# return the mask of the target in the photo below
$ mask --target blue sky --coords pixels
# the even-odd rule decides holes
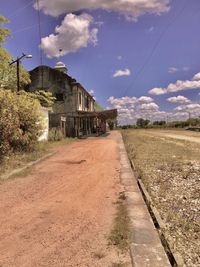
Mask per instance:
[[[132,123],[139,117],[153,119],[167,119],[187,118],[189,113],[194,117],[200,115],[200,55],[200,36],[199,32],[200,18],[200,0],[144,0],[142,5],[140,0],[127,0],[127,5],[123,6],[123,1],[87,0],[66,1],[62,0],[39,0],[41,19],[43,63],[53,67],[58,60],[59,48],[62,48],[63,55],[60,59],[65,63],[69,70],[69,74],[81,82],[88,91],[93,90],[97,101],[105,107],[118,108],[120,116],[119,120],[123,123]],[[33,59],[24,59],[23,64],[29,71],[40,64],[38,21],[38,12],[33,6],[35,1],[21,0],[0,0],[0,6],[1,14],[7,17],[10,21],[8,25],[14,37],[7,39],[5,46],[11,54],[15,57],[24,53],[33,54]]]

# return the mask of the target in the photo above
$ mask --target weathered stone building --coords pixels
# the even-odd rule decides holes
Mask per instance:
[[[49,114],[50,127],[60,127],[65,135],[70,136],[79,136],[91,134],[97,132],[98,130],[105,131],[106,119],[112,119],[116,118],[117,114],[117,110],[106,111],[98,112],[95,111],[95,101],[94,99],[81,84],[67,74],[67,69],[62,62],[58,62],[54,68],[46,66],[39,66],[31,71],[30,72],[31,84],[26,87],[26,90],[32,92],[38,90],[43,90],[51,92],[56,99],[56,100],[53,106],[53,112]]]

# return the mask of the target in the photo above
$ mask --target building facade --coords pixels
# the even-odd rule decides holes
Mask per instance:
[[[61,127],[64,135],[68,136],[79,137],[84,135],[88,135],[96,132],[100,129],[103,132],[103,126],[106,122],[107,116],[106,118],[107,111],[97,112],[95,110],[95,101],[92,95],[90,95],[84,87],[78,82],[67,74],[67,68],[62,62],[58,62],[54,68],[46,66],[39,66],[31,71],[30,72],[31,83],[26,88],[27,91],[32,92],[39,90],[44,90],[52,93],[52,94],[56,99],[54,104],[52,108],[53,112],[49,114],[49,122],[50,128],[55,127]],[[117,117],[117,111],[113,110],[112,118]]]

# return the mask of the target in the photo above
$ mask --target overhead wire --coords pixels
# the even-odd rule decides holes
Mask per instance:
[[[35,24],[31,26],[26,27],[13,31],[12,30],[12,34],[14,34],[26,31],[36,27],[38,27],[38,23],[36,24]]]
[[[12,20],[16,18],[19,14],[21,12],[31,5],[34,4],[35,0],[32,0],[28,2],[29,3],[19,8],[14,12],[9,15],[7,15],[9,19],[10,17]],[[34,24],[30,26],[19,29],[17,29],[13,31],[12,30],[12,34],[14,34],[19,33],[33,28],[39,25],[37,24],[39,23],[35,24]],[[16,14],[18,15],[15,15]]]
[[[42,37],[41,22],[40,9],[39,0],[31,0],[25,5],[16,10],[12,13],[6,16],[8,17],[8,18],[13,20],[13,19],[17,17],[20,13],[21,12],[31,5],[33,5],[35,2],[35,5],[37,9],[37,23],[31,26],[25,27],[21,29],[19,29],[15,31],[13,31],[13,34],[19,33],[25,31],[26,31],[35,27],[38,26],[39,38],[39,57],[40,65],[43,65],[43,56],[41,48],[41,41]],[[42,89],[43,87],[43,69],[42,71]]]
[[[133,85],[140,75],[141,75],[145,68],[147,66],[155,52],[159,45],[162,39],[170,27],[180,16],[183,13],[187,6],[187,1],[186,3],[180,11],[169,23],[164,29],[161,33],[158,39],[154,45],[149,55],[144,62],[141,67],[136,74],[134,79],[130,84],[124,91],[122,96],[124,96],[129,90]]]
[[[40,9],[39,0],[36,0],[37,9],[38,17],[38,22],[39,38],[39,45],[40,43],[39,47],[40,61],[40,65],[43,66],[43,57],[41,46],[42,34],[41,26],[41,22]],[[41,72],[42,76],[41,74],[42,78],[42,90],[44,86],[43,71],[43,67],[42,68],[42,74]]]
[[[40,50],[40,64],[43,65],[43,59],[41,47],[42,34],[41,27],[41,22],[40,9],[39,0],[36,0],[37,9],[38,19],[38,24],[39,36]]]
[[[28,7],[35,2],[33,1],[35,0],[32,0],[30,1],[25,5],[24,6],[19,8],[12,13],[10,14],[8,14],[8,18],[11,18],[12,20],[16,18],[19,14],[19,13]]]

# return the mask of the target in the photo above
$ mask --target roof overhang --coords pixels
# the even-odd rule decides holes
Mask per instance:
[[[112,110],[107,110],[96,112],[97,111],[92,112],[82,111],[78,111],[78,114],[84,116],[92,117],[96,117],[98,118],[107,120],[108,119],[116,119],[118,115],[117,109],[110,109]]]

